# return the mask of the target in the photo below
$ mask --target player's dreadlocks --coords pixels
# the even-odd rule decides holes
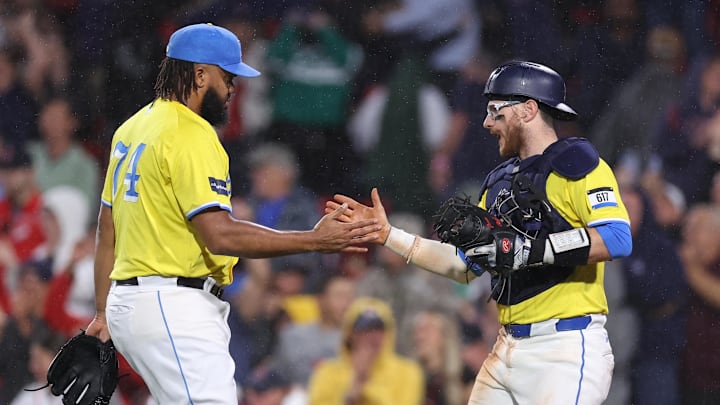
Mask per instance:
[[[166,100],[173,99],[183,102],[189,98],[193,90],[198,89],[194,79],[194,63],[166,57],[160,64],[160,70],[154,88],[157,98],[166,99]]]

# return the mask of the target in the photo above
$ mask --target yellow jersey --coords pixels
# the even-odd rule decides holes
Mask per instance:
[[[513,305],[504,305],[498,302],[498,319],[501,324],[528,324],[555,318],[562,319],[591,314],[608,314],[608,306],[604,288],[604,262],[581,266],[577,266],[567,279],[532,297]],[[573,228],[590,227],[613,222],[629,223],[629,218],[625,207],[619,195],[617,182],[611,168],[601,158],[599,164],[585,176],[575,181],[551,171],[546,182],[546,193],[548,201]],[[482,208],[487,208],[486,193],[484,193],[479,204]],[[541,267],[533,271],[542,271]]]
[[[100,202],[111,209],[115,232],[115,262],[110,278],[115,280],[154,275],[169,277],[213,277],[221,286],[232,282],[232,269],[238,258],[212,254],[196,232],[190,221],[193,216],[209,208],[216,207],[231,212],[231,184],[229,176],[229,159],[213,128],[207,121],[179,102],[158,99],[141,109],[118,128],[113,137],[109,162]]]

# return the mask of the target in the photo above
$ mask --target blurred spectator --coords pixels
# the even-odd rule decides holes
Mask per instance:
[[[448,127],[441,143],[434,152],[430,166],[430,180],[437,198],[443,200],[451,195],[456,195],[467,189],[478,189],[486,176],[501,160],[497,151],[497,142],[482,125],[485,118],[486,99],[483,95],[485,82],[494,64],[490,56],[478,56],[463,68],[451,101],[452,113]]]
[[[30,139],[36,138],[35,117],[37,108],[35,101],[31,98],[18,75],[18,61],[20,56],[16,54],[19,50],[8,48],[0,48],[0,135],[4,144],[16,148],[20,148]]]
[[[662,175],[667,181],[679,188],[685,201],[689,206],[693,202],[708,202],[709,192],[713,176],[720,166],[720,155],[714,156],[710,155],[711,147],[716,140],[720,140],[720,54],[716,54],[709,58],[698,62],[699,72],[691,71],[686,93],[668,112],[657,136],[653,141],[661,159]]]
[[[316,322],[301,324],[292,324],[281,331],[273,359],[274,368],[284,370],[293,385],[306,389],[311,375],[315,367],[321,360],[335,356],[341,339],[341,327],[343,319],[353,299],[354,293],[354,282],[347,277],[336,275],[329,275],[323,287],[318,294],[317,299],[320,315],[320,319]]]
[[[12,247],[16,262],[23,262],[38,254],[38,248],[42,246],[45,241],[41,220],[42,200],[41,192],[38,187],[31,157],[24,149],[19,148],[15,149],[3,149],[0,154],[0,185],[4,189],[4,194],[0,199],[0,238],[6,238]],[[8,260],[4,260],[7,268]]]
[[[46,385],[47,381],[47,371],[54,357],[66,340],[63,336],[47,331],[41,331],[33,336],[29,354],[29,369],[33,378],[31,382],[27,384],[24,391],[19,391],[10,404],[11,405],[63,405],[62,397],[54,396],[49,388],[45,389],[35,390]]]
[[[477,323],[471,322],[463,321],[460,323],[461,329],[461,357],[463,368],[462,372],[463,394],[463,399],[460,403],[464,404],[468,402],[475,382],[475,379],[490,351],[490,347],[487,342],[492,334],[484,334],[482,329]]]
[[[316,197],[299,183],[300,169],[297,158],[291,149],[284,145],[276,143],[267,143],[255,147],[247,157],[251,181],[249,193],[246,197],[247,207],[252,214],[255,222],[262,225],[281,230],[290,229],[312,229],[321,216]],[[304,253],[275,259],[271,259],[273,268],[280,270],[289,264],[304,269],[308,285],[303,285],[303,291],[318,280],[320,276],[321,255],[317,253]]]
[[[601,9],[601,19],[598,23],[582,27],[577,31],[576,56],[574,63],[574,73],[569,81],[569,98],[575,101],[575,107],[579,114],[579,123],[583,129],[589,128],[595,121],[603,110],[608,107],[607,101],[615,88],[620,85],[635,72],[636,68],[642,65],[645,57],[644,49],[645,45],[644,36],[643,15],[638,0],[609,0],[600,3]]]
[[[298,157],[301,165],[300,182],[319,194],[329,194],[340,191],[352,192],[355,179],[354,172],[356,161],[345,128],[347,119],[352,79],[362,60],[362,50],[355,44],[348,41],[334,26],[328,15],[319,6],[291,11],[286,17],[276,38],[269,44],[267,66],[272,75],[273,83],[272,99],[273,107],[273,123],[268,133],[268,139],[289,145]]]
[[[267,260],[244,260],[245,269],[238,275],[237,293],[226,297],[231,307],[228,323],[231,331],[230,346],[230,353],[235,363],[235,380],[240,387],[251,374],[253,369],[268,362],[277,344],[277,337],[282,324],[287,323],[287,317],[277,299],[270,291],[270,285],[273,279],[272,271]]]
[[[683,240],[680,250],[687,280],[693,292],[688,310],[689,315],[686,331],[687,345],[682,355],[681,376],[682,404],[713,404],[720,403],[720,331],[715,326],[720,323],[720,245],[717,241],[717,231],[720,227],[720,208],[706,205],[696,205],[689,211],[683,224],[682,235]]]
[[[52,330],[69,338],[77,334],[79,330],[84,329],[90,322],[94,315],[94,273],[93,269],[94,255],[94,232],[87,232],[83,239],[79,240],[73,249],[72,256],[62,271],[54,275],[50,283],[44,313],[44,320]]]
[[[72,106],[69,100],[58,95],[47,101],[41,109],[38,119],[38,126],[41,140],[30,144],[28,149],[32,157],[33,164],[40,189],[44,191],[56,186],[66,185],[81,191],[86,199],[85,205],[94,208],[99,205],[99,166],[97,161],[86,152],[75,137],[79,126]]]
[[[468,399],[463,397],[462,373],[463,367],[461,356],[461,344],[458,318],[451,315],[442,310],[428,309],[420,312],[415,316],[413,336],[414,344],[414,358],[419,362],[423,369],[425,381],[426,405],[449,405],[466,403]]]
[[[242,157],[247,154],[258,141],[259,136],[270,124],[272,113],[272,106],[270,102],[270,78],[266,75],[262,75],[250,80],[234,80],[235,89],[229,102],[227,123],[218,129],[221,140],[228,152],[230,159],[230,177],[233,182],[233,195],[244,195],[248,193],[249,181],[247,162]],[[227,13],[219,17],[218,25],[225,27],[237,35],[242,45],[242,57],[245,62],[262,72],[266,72],[267,40],[261,36],[261,24],[251,19],[251,9],[246,3],[232,5]]]
[[[472,0],[448,0],[444,1],[424,0],[402,0],[397,2],[397,7],[391,8],[384,12],[376,8],[371,9],[362,17],[367,32],[401,38],[404,50],[416,53],[427,63],[430,76],[430,82],[440,87],[445,95],[449,96],[455,87],[459,72],[468,64],[479,49],[480,37],[480,20]]]
[[[239,405],[288,405],[287,398],[290,394],[291,388],[291,383],[279,369],[269,369],[262,366],[252,374],[243,386],[243,395]]]
[[[683,83],[686,60],[683,38],[677,28],[666,26],[660,26],[652,29],[648,34],[646,42],[646,62],[628,79],[614,88],[614,94],[609,103],[591,129],[588,136],[597,147],[604,160],[614,167],[622,154],[631,151],[637,154],[643,164],[649,161],[652,151],[652,138],[661,122],[666,108],[672,101],[680,98]]]
[[[360,298],[353,303],[346,316],[343,325],[342,339],[338,355],[332,359],[325,360],[318,365],[311,378],[309,386],[309,401],[310,405],[333,404],[354,404],[373,405],[388,404],[419,405],[424,401],[424,382],[421,367],[414,361],[398,355],[394,350],[396,335],[395,325],[390,308],[382,301],[371,298]]]
[[[645,3],[645,10],[647,22],[650,29],[656,26],[665,25],[674,25],[680,28],[683,36],[687,38],[689,55],[694,58],[709,52],[720,44],[720,10],[715,0],[665,0],[659,2]]]
[[[287,321],[298,324],[303,324],[317,322],[320,318],[320,313],[317,301],[315,295],[307,290],[307,281],[310,270],[303,263],[291,258],[276,258],[271,262],[272,266],[272,275],[270,289],[270,293],[273,300],[278,305],[278,309],[285,315]]]
[[[393,208],[399,211],[407,211],[426,217],[436,208],[433,203],[432,194],[427,176],[430,157],[430,148],[426,147],[420,116],[420,98],[419,91],[427,81],[425,68],[417,56],[411,54],[401,57],[387,84],[387,99],[380,111],[378,134],[378,141],[367,153],[367,157],[363,163],[365,182],[376,185],[381,190],[394,190],[395,194],[402,197],[392,201]]]
[[[76,246],[87,234],[90,213],[88,205],[80,191],[68,186],[56,186],[43,193],[43,227],[46,239],[42,254],[51,260],[54,275],[65,271],[72,262]]]
[[[33,379],[29,365],[31,340],[46,327],[41,320],[47,289],[47,283],[51,276],[51,270],[47,263],[37,262],[25,262],[19,270],[17,285],[12,291],[12,311],[5,323],[4,329],[0,331],[0,403],[5,404],[9,403],[26,384],[30,383]]]
[[[389,7],[385,10],[371,9],[363,18],[366,31],[371,34],[388,36],[395,39],[399,50],[397,61],[384,84],[387,88],[387,99],[381,108],[377,142],[369,152],[364,163],[365,181],[382,189],[391,189],[403,197],[393,202],[396,209],[428,216],[435,210],[429,180],[427,176],[432,150],[440,142],[426,132],[430,124],[442,123],[439,132],[441,137],[446,134],[448,99],[455,87],[460,70],[467,65],[478,50],[479,32],[479,21],[472,2],[465,0],[456,0],[440,2],[428,0],[408,0],[399,2],[396,8]],[[440,94],[434,95],[429,84],[441,88]]]
[[[418,313],[432,307],[455,308],[457,298],[452,296],[452,291],[447,291],[443,294],[433,288],[421,270],[410,264],[402,257],[387,249],[380,249],[376,251],[377,259],[357,285],[357,296],[362,297],[373,297],[383,301],[391,307],[396,325],[398,336],[409,337],[413,335],[414,325],[414,319]],[[421,218],[414,214],[398,212],[390,215],[389,220],[396,226],[418,235],[426,235],[425,225]],[[405,356],[411,356],[413,352],[413,340],[408,338],[397,339],[395,348],[398,353]]]
[[[23,82],[36,101],[41,102],[45,101],[48,96],[68,88],[70,65],[70,56],[66,41],[54,15],[39,4],[32,2],[22,6],[13,20],[10,29],[10,36],[23,50],[25,57],[20,70]]]
[[[623,188],[621,193],[630,217],[634,248],[631,255],[621,261],[622,267],[618,273],[624,275],[628,302],[637,311],[639,322],[628,323],[625,327],[637,329],[639,342],[635,347],[632,365],[633,396],[631,402],[638,405],[649,404],[678,404],[680,400],[679,380],[680,382],[679,357],[685,345],[685,338],[689,289],[683,273],[683,266],[677,253],[675,243],[657,224],[648,198],[641,191],[631,188]]]
[[[396,8],[397,0],[370,0],[354,4],[350,7],[342,0],[319,0],[337,22],[338,25],[349,39],[359,44],[364,52],[362,64],[352,84],[351,105],[353,110],[365,95],[378,85],[384,84],[387,80],[402,51],[398,38],[390,37],[378,32],[370,32],[365,21],[367,15],[373,13],[381,15]]]

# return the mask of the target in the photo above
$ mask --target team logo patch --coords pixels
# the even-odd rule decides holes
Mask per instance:
[[[614,192],[612,187],[604,187],[591,190],[587,191],[589,205],[593,209],[597,209],[605,207],[618,207],[617,199]]]
[[[230,182],[228,181],[217,179],[212,177],[208,177],[211,190],[219,195],[228,196],[230,195]]]

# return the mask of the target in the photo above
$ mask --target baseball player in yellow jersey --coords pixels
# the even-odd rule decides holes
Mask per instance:
[[[338,195],[326,204],[329,213],[346,203],[350,209],[339,219],[346,221],[377,218],[384,227],[376,241],[421,267],[465,284],[485,271],[491,271],[492,295],[497,303],[501,328],[494,347],[477,376],[469,404],[601,404],[607,396],[615,361],[604,325],[608,311],[603,283],[604,261],[629,255],[632,249],[628,216],[620,197],[614,175],[589,142],[582,138],[559,139],[554,128],[554,120],[573,120],[577,113],[565,103],[565,86],[560,74],[545,66],[529,62],[509,62],[494,70],[487,81],[484,94],[489,100],[484,125],[498,140],[500,154],[508,160],[489,173],[480,192],[480,207],[510,225],[504,236],[465,251],[450,245],[412,235],[389,224],[377,190],[372,190],[373,207],[366,206],[346,196]]]
[[[228,175],[228,157],[212,128],[224,119],[227,102],[232,94],[234,76],[254,77],[260,73],[242,62],[240,42],[229,30],[209,24],[198,24],[181,28],[171,36],[155,87],[157,98],[121,125],[113,137],[110,159],[101,198],[95,267],[96,315],[86,331],[104,341],[112,337],[114,344],[146,382],[154,399],[161,404],[237,404],[233,361],[228,350],[230,332],[227,323],[229,304],[219,299],[225,286],[231,282],[231,270],[239,257],[259,258],[312,251],[328,252],[366,250],[358,245],[375,239],[380,228],[375,219],[349,224],[335,220],[346,207],[323,217],[312,230],[282,232],[232,218],[231,212],[231,181]]]

